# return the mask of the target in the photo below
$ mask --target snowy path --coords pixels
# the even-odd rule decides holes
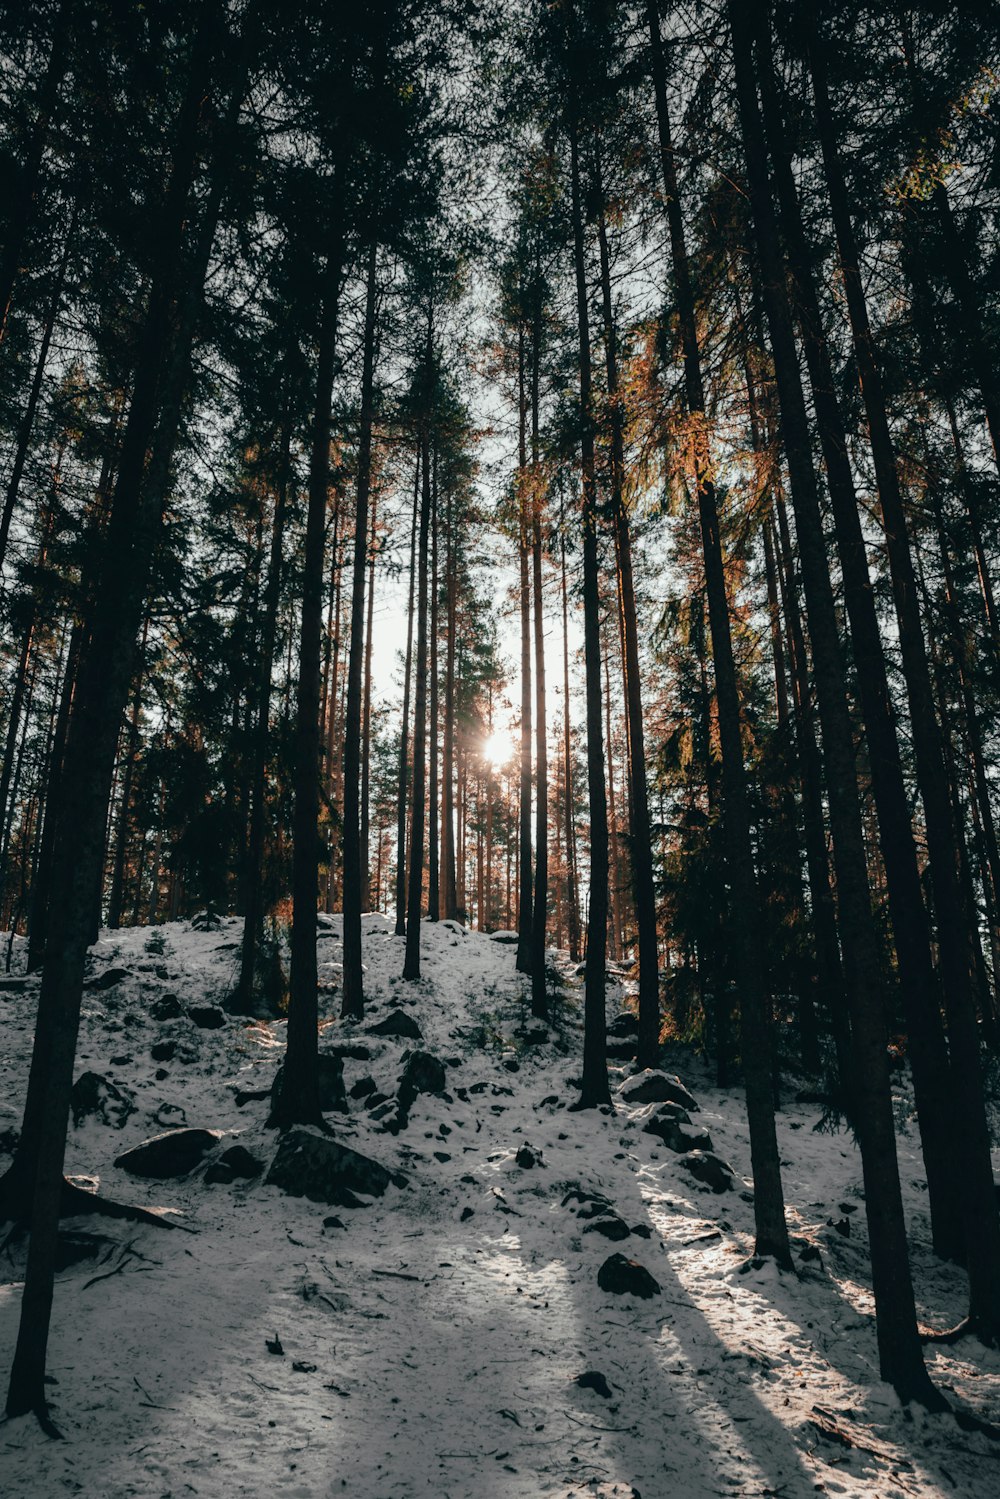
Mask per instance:
[[[997,1455],[943,1418],[908,1417],[876,1376],[862,1213],[841,1211],[859,1203],[860,1163],[848,1137],[813,1132],[817,1109],[792,1105],[778,1121],[794,1232],[821,1250],[797,1278],[744,1269],[753,1216],[745,1197],[701,1191],[625,1106],[612,1116],[569,1114],[580,1038],[574,1018],[565,1030],[565,1050],[517,1043],[520,989],[512,949],[477,935],[425,927],[425,979],[411,987],[398,980],[402,947],[379,918],[368,918],[365,955],[373,1021],[399,1004],[420,1022],[426,1048],[447,1061],[450,1098],[420,1096],[399,1136],[384,1133],[359,1100],[333,1120],[338,1136],[408,1176],[410,1185],[361,1210],[326,1209],[264,1185],[206,1186],[198,1173],[180,1182],[136,1182],[112,1165],[119,1152],[166,1126],[183,1123],[230,1130],[263,1159],[274,1153],[261,1102],[237,1108],[233,1090],[269,1084],[283,1042],[282,1025],[199,1030],[185,1018],[155,1023],[148,1006],[171,991],[187,1006],[220,998],[231,973],[236,924],[205,934],[181,924],[159,929],[165,952],[147,951],[148,932],[131,931],[98,945],[96,972],[112,964],[132,970],[114,989],[88,992],[79,1066],[107,1076],[135,1098],[136,1110],[120,1130],[93,1120],[71,1134],[69,1169],[99,1175],[109,1195],[172,1208],[191,1233],[81,1220],[77,1227],[111,1236],[132,1253],[75,1265],[59,1277],[51,1352],[54,1414],[68,1440],[49,1444],[31,1420],[0,1425],[0,1492],[5,1496],[293,1496],[353,1495],[360,1499],[567,1499],[735,1495],[985,1495],[996,1490]],[[963,1313],[962,1277],[928,1257],[915,1132],[904,1126],[901,1153],[920,1297],[939,1326]],[[712,1090],[699,1063],[676,1061],[702,1107],[696,1118],[747,1186],[748,1146],[740,1096]],[[0,1130],[17,1124],[25,1077],[33,1006],[29,994],[0,997]],[[934,1376],[975,1409],[1000,1414],[1000,1356],[962,1345],[933,1355]],[[560,1203],[572,1187],[606,1194],[629,1226],[649,1231],[612,1244]],[[617,1249],[642,1262],[663,1288],[650,1302],[599,1291],[597,1269]],[[347,1087],[369,1072],[382,1092],[393,1093],[405,1044],[353,1032],[372,1058],[345,1063]],[[17,1325],[19,1257],[13,1246],[1,1262],[0,1350],[6,1365]],[[587,1370],[605,1375],[611,1399],[574,1383]],[[150,1044],[176,1039],[176,1056],[157,1066]],[[321,938],[321,958],[336,974],[337,936]],[[825,1421],[853,1434],[850,1450],[820,1431]],[[523,1170],[513,1157],[528,1141],[542,1163]],[[346,1038],[336,1023],[324,1030],[324,1045]],[[322,1226],[332,1212],[346,1227]]]

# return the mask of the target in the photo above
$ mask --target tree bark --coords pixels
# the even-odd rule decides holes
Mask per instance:
[[[361,411],[353,565],[349,660],[344,737],[343,820],[343,975],[342,1018],[361,1019],[364,1013],[361,918],[366,871],[362,867],[363,854],[359,816],[363,681],[365,646],[365,586],[367,562],[371,473],[377,284],[377,245],[374,237],[368,249]]]

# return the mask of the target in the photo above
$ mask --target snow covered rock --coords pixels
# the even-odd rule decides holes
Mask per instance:
[[[263,1172],[263,1165],[244,1145],[236,1144],[224,1151],[217,1161],[212,1162],[206,1170],[204,1179],[207,1184],[228,1184],[235,1180],[254,1180]]]
[[[222,1009],[216,1006],[206,1005],[204,1006],[190,1006],[187,1011],[189,1019],[197,1026],[204,1029],[218,1029],[224,1027],[226,1016]]]
[[[343,1060],[341,1056],[332,1053],[322,1052],[318,1057],[319,1091],[320,1108],[323,1113],[332,1112],[349,1112],[343,1076]],[[280,1089],[284,1063],[278,1066],[271,1092],[272,1101],[277,1098]]]
[[[615,1294],[629,1294],[646,1300],[662,1293],[660,1285],[644,1266],[620,1253],[614,1253],[603,1263],[598,1273],[598,1285],[602,1290]]]
[[[683,1156],[680,1165],[698,1181],[710,1187],[717,1194],[734,1189],[735,1174],[730,1166],[718,1156],[708,1151],[696,1149]]]
[[[445,1090],[446,1077],[444,1064],[432,1054],[423,1050],[415,1050],[407,1054],[397,1091],[400,1113],[406,1116],[419,1093],[438,1094]]]
[[[116,1158],[115,1164],[133,1175],[147,1178],[164,1179],[180,1177],[190,1172],[215,1148],[222,1137],[222,1131],[198,1128],[181,1128],[168,1131],[150,1138]]]
[[[490,934],[490,940],[502,945],[516,945],[519,940],[518,932],[511,930],[498,930]]]
[[[135,1105],[130,1095],[108,1079],[93,1071],[87,1071],[80,1075],[72,1087],[71,1104],[74,1126],[79,1127],[87,1117],[92,1117],[109,1126],[120,1129],[135,1110]]]
[[[624,1220],[612,1212],[593,1217],[584,1227],[583,1233],[597,1233],[613,1242],[618,1242],[630,1237],[631,1230]]]
[[[130,970],[120,967],[111,967],[100,974],[86,981],[83,987],[88,990],[105,991],[114,987],[124,979],[129,976]]]
[[[422,1032],[419,1025],[413,1017],[400,1010],[393,1010],[384,1019],[367,1028],[369,1034],[377,1036],[418,1040],[422,1039]]]
[[[673,1102],[685,1109],[697,1111],[700,1107],[677,1076],[654,1069],[646,1069],[623,1082],[617,1092],[622,1101],[630,1105],[660,1102]]]
[[[692,1127],[687,1112],[675,1104],[667,1102],[653,1108],[643,1127],[643,1132],[656,1136],[672,1151],[681,1154],[695,1150],[712,1152],[713,1142],[707,1130]]]
[[[175,995],[171,993],[166,993],[151,1006],[150,1014],[153,1019],[159,1022],[165,1022],[180,1018],[183,1013],[183,1008]]]
[[[363,1205],[358,1196],[383,1196],[389,1185],[405,1186],[406,1178],[326,1135],[301,1127],[293,1127],[283,1135],[265,1181],[292,1195],[335,1206],[354,1207]]]

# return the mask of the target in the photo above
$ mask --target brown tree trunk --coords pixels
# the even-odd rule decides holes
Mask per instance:
[[[782,432],[790,476],[823,739],[839,901],[845,939],[843,956],[847,991],[851,1007],[855,1086],[853,1096],[862,1151],[881,1374],[902,1397],[938,1407],[942,1404],[924,1366],[918,1334],[897,1161],[881,996],[878,949],[873,927],[846,679],[811,449],[811,439],[768,175],[753,61],[753,17],[738,0],[726,0],[735,66],[737,104],[745,153],[752,220],[759,257],[764,302],[773,353]]]
[[[361,918],[367,874],[361,862],[368,852],[362,847],[360,822],[362,703],[365,648],[365,583],[368,559],[369,504],[371,481],[377,285],[377,244],[374,237],[368,249],[361,407],[361,424],[358,457],[348,675],[343,748],[343,969],[342,1018],[361,1019],[364,1013]]]
[[[904,505],[879,364],[870,326],[860,266],[819,45],[811,48],[812,74],[824,164],[882,514],[914,746],[918,784],[924,809],[951,1060],[951,1107],[943,1115],[954,1127],[949,1154],[952,1172],[961,1156],[960,1185],[971,1302],[970,1316],[980,1336],[991,1345],[1000,1335],[1000,1222],[994,1185],[976,1017],[972,937],[960,877],[959,837],[949,793],[949,781],[935,707]]]
[[[705,426],[705,404],[696,316],[670,128],[662,44],[655,4],[647,2],[661,160],[679,316],[688,411],[694,430],[695,478],[711,634],[722,756],[723,824],[731,889],[729,916],[740,995],[742,1052],[755,1188],[754,1201],[757,1254],[774,1256],[780,1265],[791,1265],[774,1116],[766,960],[761,948],[762,909],[753,858],[749,802],[741,726],[742,714],[733,648],[718,502]]]
[[[606,1034],[606,976],[608,905],[608,822],[603,745],[597,495],[588,294],[579,149],[579,97],[575,69],[571,63],[568,129],[570,146],[571,210],[576,292],[580,398],[579,403],[582,498],[583,599],[588,780],[590,823],[590,877],[585,968],[585,1002],[583,1076],[579,1108],[590,1108],[610,1104]],[[566,6],[569,45],[575,44],[575,19],[570,5]]]

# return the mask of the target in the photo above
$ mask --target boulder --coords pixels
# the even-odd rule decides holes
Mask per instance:
[[[166,993],[150,1007],[150,1014],[153,1019],[159,1022],[164,1022],[179,1018],[183,1013],[183,1007],[175,995],[171,993]]]
[[[350,1098],[357,1100],[364,1099],[376,1091],[377,1085],[374,1079],[369,1075],[365,1075],[354,1083],[349,1091]]]
[[[87,1117],[92,1117],[109,1126],[120,1129],[135,1110],[135,1104],[125,1091],[99,1073],[88,1071],[80,1075],[74,1084],[71,1093],[71,1104],[74,1126],[79,1127]]]
[[[613,1242],[619,1242],[630,1236],[630,1228],[617,1214],[609,1213],[592,1218],[583,1229],[584,1233],[598,1233]]]
[[[229,1168],[236,1177],[246,1180],[253,1180],[262,1174],[263,1164],[248,1148],[240,1144],[234,1144],[222,1153],[219,1159],[221,1164]]]
[[[697,1149],[684,1155],[680,1164],[690,1175],[719,1195],[734,1188],[735,1174],[730,1166],[718,1156],[708,1151]]]
[[[577,1376],[575,1382],[580,1388],[593,1390],[604,1399],[612,1399],[612,1391],[605,1376],[598,1371],[589,1370]]]
[[[292,1127],[283,1135],[265,1181],[292,1195],[335,1206],[354,1207],[363,1205],[357,1195],[382,1196],[390,1185],[404,1186],[407,1178],[327,1136],[303,1127]]]
[[[714,1145],[707,1130],[692,1127],[686,1112],[673,1104],[667,1103],[654,1108],[643,1127],[643,1131],[657,1137],[672,1151],[682,1154],[695,1150],[711,1152]]]
[[[517,932],[512,930],[497,930],[490,934],[490,940],[502,945],[517,945],[519,940],[519,936]]]
[[[118,1157],[115,1164],[135,1176],[158,1179],[168,1179],[184,1176],[200,1164],[208,1153],[214,1150],[222,1136],[222,1131],[197,1128],[179,1128],[154,1136]]]
[[[598,1273],[598,1285],[602,1290],[615,1294],[629,1294],[646,1300],[662,1293],[660,1285],[644,1266],[620,1253],[614,1253],[603,1263]]]
[[[236,1144],[225,1151],[207,1167],[204,1178],[205,1184],[230,1184],[236,1180],[254,1180],[263,1172],[263,1164],[244,1146]]]
[[[319,1091],[320,1108],[322,1112],[348,1112],[347,1098],[343,1079],[343,1061],[340,1056],[325,1052],[318,1055]],[[271,1090],[272,1101],[277,1099],[283,1073],[283,1063],[278,1068]]]
[[[673,1102],[687,1110],[698,1111],[699,1105],[677,1077],[655,1069],[647,1069],[623,1081],[617,1092],[622,1101],[630,1105],[663,1102]]]
[[[218,1029],[224,1026],[226,1018],[224,1011],[217,1006],[207,1005],[205,1006],[190,1006],[187,1011],[188,1018],[199,1028],[210,1029]]]
[[[169,1061],[173,1059],[177,1050],[177,1040],[169,1039],[152,1044],[150,1051],[152,1059],[159,1062]]]
[[[515,1164],[522,1169],[531,1169],[543,1163],[539,1154],[526,1143],[520,1146],[515,1156]]]
[[[393,1010],[384,1019],[367,1028],[368,1033],[376,1036],[417,1040],[422,1039],[422,1031],[414,1018],[401,1010]]]
[[[120,967],[111,967],[100,974],[86,981],[84,988],[89,990],[104,991],[114,987],[129,975],[130,970]]]
[[[407,1115],[418,1094],[423,1093],[436,1094],[445,1091],[446,1076],[444,1064],[430,1052],[415,1049],[406,1057],[397,1090],[400,1112]]]
[[[335,1043],[324,1048],[324,1052],[348,1060],[367,1061],[371,1059],[371,1048],[361,1043]]]

